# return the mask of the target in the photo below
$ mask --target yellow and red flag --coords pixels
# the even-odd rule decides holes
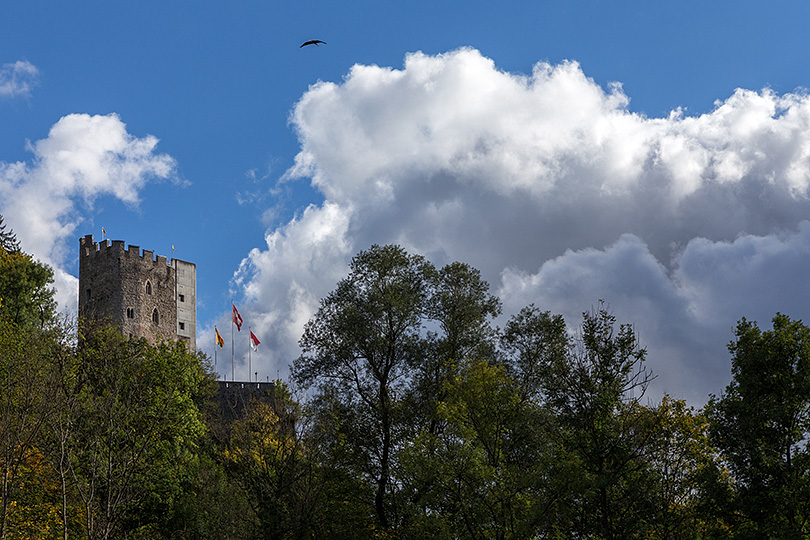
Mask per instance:
[[[220,349],[222,349],[224,345],[224,341],[222,337],[218,331],[215,326],[215,334],[216,344],[219,345]]]

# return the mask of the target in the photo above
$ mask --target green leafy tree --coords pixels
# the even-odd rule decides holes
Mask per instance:
[[[312,514],[313,530],[317,532],[316,538],[355,540],[376,538],[380,531],[373,500],[367,495],[374,492],[374,479],[370,475],[357,473],[363,470],[362,464],[366,462],[367,446],[361,443],[369,438],[369,426],[358,419],[355,408],[344,401],[341,393],[334,388],[327,386],[309,401],[305,409],[306,426],[305,433],[305,446],[310,462],[314,464],[315,483],[320,491],[318,510]]]
[[[400,246],[375,246],[353,257],[349,276],[338,283],[337,288],[323,300],[317,313],[307,324],[300,342],[304,354],[293,362],[294,379],[306,389],[316,384],[340,394],[340,398],[365,432],[363,440],[351,441],[363,457],[362,472],[375,484],[374,507],[379,525],[385,530],[392,525],[391,472],[394,455],[402,439],[402,398],[408,387],[410,369],[419,363],[424,354],[425,346],[422,334],[429,295],[429,281],[434,269],[423,257],[407,254]]]
[[[33,477],[45,479],[47,475],[41,474],[41,467],[31,467],[31,460],[41,455],[41,433],[56,409],[52,396],[56,388],[57,379],[52,366],[68,349],[63,326],[54,319],[55,307],[51,285],[53,275],[50,268],[33,260],[30,256],[22,252],[13,232],[7,230],[0,215],[0,476],[0,538],[6,539],[9,529],[9,509],[13,506],[18,509],[26,497],[25,490],[16,490],[20,483],[30,485]],[[16,530],[20,530],[17,522],[12,524]]]
[[[69,488],[72,478],[68,448],[78,410],[80,389],[83,381],[79,359],[76,349],[74,337],[74,326],[71,321],[65,318],[50,326],[49,333],[62,346],[54,347],[47,358],[38,357],[37,362],[44,365],[49,375],[48,399],[53,410],[47,416],[38,443],[58,483],[60,498],[60,520],[59,529],[63,540],[67,540],[68,536],[81,531],[80,512],[77,508],[77,500],[73,497]]]
[[[429,423],[429,430],[434,433],[440,428],[435,406],[444,399],[447,385],[466,358],[493,358],[495,354],[495,332],[490,322],[501,313],[501,301],[489,292],[489,284],[481,278],[479,271],[464,263],[456,262],[449,264],[432,274],[430,297],[427,304],[426,318],[438,325],[440,332],[430,332],[429,337],[430,346],[421,363],[417,366],[413,392],[415,402],[419,404],[420,421]]]
[[[653,436],[643,450],[643,458],[651,468],[653,480],[649,487],[655,510],[648,521],[650,526],[648,538],[665,540],[670,539],[727,538],[729,532],[716,514],[707,511],[702,487],[708,477],[720,470],[717,458],[717,450],[709,441],[709,424],[704,414],[690,407],[682,400],[676,400],[666,394],[658,406],[644,406],[636,404],[642,415],[646,414],[653,427]]]
[[[206,372],[195,401],[206,428],[204,436],[200,438],[198,444],[186,454],[177,470],[177,483],[166,503],[150,510],[150,515],[155,516],[155,510],[161,510],[150,529],[148,537],[176,540],[195,540],[203,538],[248,539],[253,537],[254,527],[251,504],[246,494],[228,473],[222,459],[222,452],[229,433],[229,425],[223,421],[221,403],[215,398],[219,387],[211,367],[210,359],[201,355]]]
[[[181,469],[182,477],[179,491],[173,499],[171,507],[165,517],[157,526],[153,534],[155,538],[164,538],[168,540],[196,540],[206,538],[214,538],[248,540],[254,537],[254,526],[251,503],[245,493],[225,470],[219,455],[209,448],[199,452],[184,461]]]
[[[274,403],[254,399],[249,403],[243,417],[235,421],[230,427],[227,447],[222,451],[222,458],[228,472],[245,493],[250,504],[257,538],[272,539],[317,538],[318,518],[321,486],[319,477],[302,437],[301,410],[281,381],[276,381]]]
[[[548,423],[543,409],[521,397],[521,392],[502,366],[482,360],[469,360],[461,366],[458,375],[447,385],[446,399],[438,404],[438,413],[445,427],[439,434],[424,430],[403,454],[400,475],[407,486],[429,486],[418,499],[420,511],[403,533],[412,538],[505,539],[537,538],[550,535],[554,530],[554,514],[556,498],[548,478],[557,465],[551,440],[545,430]]]
[[[653,435],[655,423],[644,408],[638,406],[652,377],[643,365],[646,355],[630,325],[622,324],[616,329],[616,319],[601,302],[596,310],[584,313],[580,331],[568,355],[552,354],[546,356],[552,363],[538,368],[544,400],[555,418],[559,442],[571,467],[568,472],[569,492],[565,510],[560,514],[574,536],[591,536],[610,540],[620,538],[641,538],[646,534],[652,503],[649,496],[652,476],[642,456]],[[560,345],[558,335],[552,333],[551,351]],[[538,329],[545,331],[545,325],[538,325]]]
[[[18,326],[31,325],[36,324],[41,327],[53,320],[56,308],[54,297],[54,291],[50,286],[53,282],[53,273],[50,267],[36,261],[29,255],[22,252],[20,245],[12,231],[7,231],[0,214],[0,317]]]
[[[43,427],[54,412],[53,402],[50,397],[54,387],[54,378],[48,361],[61,345],[48,332],[35,328],[20,327],[0,315],[0,539],[6,540],[9,529],[10,508],[19,507],[15,502],[16,498],[23,495],[18,488],[21,482],[27,481],[24,473],[33,455],[39,452],[37,448]]]
[[[0,248],[0,316],[19,327],[28,326],[43,326],[53,320],[56,310],[56,304],[54,298],[54,291],[50,286],[53,281],[53,272],[48,266],[33,260],[31,256],[19,251],[8,251]]]
[[[193,460],[198,441],[204,429],[195,398],[206,376],[199,357],[188,353],[183,344],[162,342],[152,347],[143,340],[126,339],[116,326],[88,328],[81,326],[79,353],[85,380],[81,390],[79,409],[70,441],[71,469],[75,478],[74,487],[84,503],[87,535],[93,540],[123,537],[133,532],[155,528],[170,509],[180,490],[184,464]]]
[[[567,332],[566,323],[561,315],[552,315],[549,311],[541,312],[534,304],[524,308],[507,322],[500,339],[501,347],[505,354],[507,368],[517,382],[524,399],[528,399],[538,402],[542,401],[543,384],[548,384],[553,369],[567,365],[568,357],[571,351],[572,344]]]
[[[728,344],[732,359],[732,380],[721,397],[712,399],[707,408],[713,440],[720,450],[733,480],[731,497],[726,502],[732,511],[728,517],[739,538],[807,538],[810,533],[810,451],[807,446],[810,429],[810,329],[799,321],[791,320],[787,315],[777,314],[773,319],[773,330],[761,331],[755,323],[742,319],[735,329],[735,340]]]

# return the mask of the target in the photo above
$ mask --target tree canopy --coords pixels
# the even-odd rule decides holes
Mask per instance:
[[[53,272],[51,268],[35,260],[29,255],[21,251],[13,232],[6,232],[0,215],[0,318],[5,318],[15,325],[24,326],[37,324],[43,326],[52,320],[56,312],[56,304],[54,298],[54,291],[51,285],[53,281]]]
[[[708,409],[712,436],[723,455],[733,480],[733,492],[728,503],[733,511],[733,517],[742,537],[807,538],[810,533],[810,374],[810,329],[800,321],[795,321],[782,314],[778,314],[772,319],[773,330],[762,331],[756,323],[743,319],[736,325],[735,340],[728,344],[732,359],[732,380],[721,397],[711,400]]]
[[[619,321],[603,301],[572,322],[532,304],[494,326],[503,308],[477,270],[459,261],[440,267],[395,245],[374,246],[354,256],[347,274],[323,300],[303,331],[291,382],[276,381],[271,399],[251,401],[238,418],[226,420],[217,410],[215,378],[206,357],[175,342],[150,343],[125,337],[119,328],[81,320],[74,323],[55,318],[50,271],[17,248],[0,250],[0,540],[24,538],[243,539],[406,539],[501,540],[579,538],[610,539],[810,538],[810,328],[779,313],[768,330],[741,318],[729,347],[732,368],[730,385],[700,410],[667,395],[655,402],[645,392],[654,375],[646,367],[648,352],[632,324]]]

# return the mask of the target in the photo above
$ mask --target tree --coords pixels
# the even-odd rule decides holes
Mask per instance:
[[[361,444],[370,438],[368,424],[358,420],[355,407],[344,401],[340,392],[328,385],[310,400],[304,410],[307,426],[305,433],[305,445],[309,460],[314,466],[315,481],[320,500],[316,510],[311,516],[316,538],[328,538],[338,540],[364,540],[378,537],[379,527],[373,500],[368,493],[374,493],[374,477],[362,472],[367,459],[367,445]]]
[[[154,529],[154,537],[169,540],[196,540],[204,538],[242,539],[247,540],[253,538],[254,527],[251,503],[246,495],[226,471],[218,455],[209,447],[184,460],[181,471],[182,475],[179,493],[173,498],[170,510]]]
[[[443,267],[435,274],[430,300],[428,304],[427,317],[438,323],[442,331],[439,341],[438,356],[446,361],[460,362],[467,357],[487,357],[492,355],[494,332],[490,324],[492,319],[501,313],[501,301],[489,292],[489,284],[481,278],[480,271],[464,263],[454,262]]]
[[[79,408],[70,440],[71,467],[74,477],[74,486],[84,504],[86,517],[86,530],[90,540],[114,538],[158,523],[169,510],[180,489],[184,464],[193,459],[197,443],[204,429],[194,398],[206,376],[200,359],[186,351],[184,344],[163,342],[151,347],[145,340],[126,339],[116,326],[88,327],[81,325],[79,353],[85,380],[79,396]]]
[[[568,335],[565,321],[561,315],[553,315],[548,311],[542,312],[533,305],[524,308],[507,322],[500,340],[502,350],[506,353],[507,367],[517,382],[526,399],[541,401],[543,385],[548,384],[554,367],[566,365],[572,345]]]
[[[33,260],[30,256],[22,252],[13,232],[6,232],[0,215],[0,441],[0,538],[5,539],[8,531],[9,508],[14,499],[20,471],[30,464],[32,456],[40,455],[38,447],[41,430],[55,410],[51,396],[55,388],[55,377],[50,363],[65,351],[66,345],[62,328],[54,323],[55,304],[51,285],[53,275],[50,268]]]
[[[650,465],[653,478],[649,493],[654,503],[654,513],[648,521],[650,525],[649,538],[664,540],[675,538],[723,538],[729,535],[717,513],[706,511],[704,486],[708,477],[720,470],[716,459],[717,450],[709,441],[709,424],[704,414],[690,407],[682,400],[675,400],[666,394],[657,407],[642,407],[641,413],[648,415],[648,423],[653,426],[653,437],[643,450],[643,458]]]
[[[223,421],[221,403],[215,398],[219,388],[216,375],[211,371],[212,363],[210,358],[198,352],[197,359],[203,364],[205,371],[203,379],[194,395],[194,401],[205,426],[205,433],[188,448],[174,470],[173,484],[155,504],[148,504],[135,509],[143,514],[139,521],[147,524],[136,537],[171,540],[195,540],[205,538],[252,539],[251,507],[245,494],[227,472],[221,458],[224,443],[228,432],[228,424]]]
[[[405,536],[417,538],[494,539],[492,540],[535,538],[550,534],[554,527],[553,513],[556,498],[548,478],[557,467],[552,441],[546,432],[548,421],[542,408],[522,398],[522,393],[501,365],[473,359],[465,362],[446,389],[446,399],[438,403],[437,412],[445,428],[437,433],[423,430],[403,454],[400,465],[403,484],[418,488],[425,486],[416,501],[420,511],[406,529]]]
[[[50,464],[59,481],[61,500],[61,527],[63,540],[67,540],[70,527],[75,528],[75,519],[69,515],[69,488],[72,472],[69,448],[80,405],[79,397],[84,380],[78,353],[69,333],[64,328],[68,322],[63,320],[63,345],[50,360],[48,368],[54,379],[49,398],[53,406],[53,412],[47,418],[41,443]]]
[[[810,329],[799,321],[794,321],[785,315],[777,314],[772,320],[773,330],[761,331],[756,324],[743,318],[736,327],[734,340],[729,345],[732,361],[732,381],[719,399],[713,398],[707,407],[712,439],[720,449],[734,481],[730,503],[733,513],[730,517],[740,538],[806,538],[810,531],[810,451],[808,447],[810,427]]]
[[[427,422],[429,431],[434,434],[441,428],[436,412],[437,404],[445,399],[447,385],[466,358],[495,358],[495,334],[490,321],[501,313],[501,301],[489,292],[489,284],[481,278],[479,271],[464,263],[452,262],[431,275],[430,292],[425,317],[440,328],[440,332],[428,332],[429,347],[421,363],[416,366],[416,373],[413,385],[413,398],[420,416],[419,422]]]
[[[53,289],[49,287],[53,282],[53,271],[47,265],[34,261],[31,256],[23,253],[14,233],[6,230],[2,215],[0,215],[0,317],[4,317],[10,322],[19,326],[37,324],[41,327],[53,320],[56,308]]]
[[[53,281],[53,272],[47,265],[34,261],[32,257],[20,251],[8,251],[0,248],[0,317],[4,317],[10,322],[20,327],[25,326],[42,326],[53,320],[56,310],[56,304],[54,298],[54,290],[49,286]]]
[[[8,539],[17,539],[55,540],[66,537],[65,533],[61,508],[61,488],[58,477],[50,466],[46,457],[37,447],[32,447],[27,452],[17,474],[17,485],[15,490],[8,521]],[[70,513],[67,527],[71,536],[81,537],[82,525],[80,509],[72,504],[69,508]]]
[[[2,215],[0,215],[0,250],[3,250],[7,252],[14,253],[21,251],[21,247],[13,231],[12,230],[6,231],[6,226]]]
[[[273,404],[255,399],[250,402],[243,417],[235,421],[231,427],[226,447],[222,452],[222,458],[228,472],[244,492],[250,504],[258,538],[269,539],[316,538],[315,531],[317,527],[316,510],[319,489],[316,471],[305,446],[300,429],[302,419],[299,405],[293,400],[286,386],[279,379],[275,386],[275,399]]]
[[[0,539],[5,540],[8,530],[9,510],[15,498],[22,472],[29,463],[32,456],[38,452],[37,447],[42,429],[55,410],[50,397],[54,387],[54,378],[47,361],[61,344],[48,333],[37,328],[21,327],[0,315],[0,396]]]
[[[563,343],[555,331],[550,332],[549,355],[539,354],[540,359],[547,358],[551,363],[537,368],[543,397],[555,419],[559,442],[572,466],[568,473],[570,484],[566,516],[574,535],[593,536],[608,539],[642,537],[652,510],[648,495],[651,478],[647,465],[641,457],[653,434],[655,423],[639,404],[652,377],[643,365],[646,355],[630,325],[622,324],[616,329],[616,319],[601,302],[596,310],[583,313],[582,326],[568,354],[558,354],[558,349]],[[545,332],[549,328],[545,323],[528,326]],[[539,340],[528,340],[529,345]]]
[[[373,246],[368,251],[360,252],[351,262],[349,276],[338,283],[337,288],[322,300],[319,310],[306,326],[300,344],[304,354],[293,362],[294,379],[306,389],[318,383],[323,389],[331,385],[366,430],[367,439],[353,442],[363,456],[364,464],[361,471],[375,483],[374,508],[380,526],[385,529],[391,525],[390,483],[392,462],[402,434],[400,429],[401,399],[407,388],[409,368],[417,365],[424,354],[423,326],[429,295],[429,280],[434,269],[423,257],[408,254],[399,246]]]

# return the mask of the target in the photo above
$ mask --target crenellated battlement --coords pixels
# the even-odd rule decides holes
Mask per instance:
[[[187,343],[192,351],[196,349],[196,266],[192,263],[175,259],[170,264],[166,256],[156,255],[153,250],[143,249],[136,245],[127,245],[122,240],[95,242],[92,234],[80,238],[79,269],[79,311],[82,316],[108,320],[118,324],[126,335],[134,337],[144,337],[151,342],[156,342],[159,337],[182,340]]]
[[[89,259],[101,257],[118,258],[125,258],[129,260],[133,260],[138,259],[145,263],[160,267],[166,266],[171,267],[167,257],[162,255],[155,255],[153,250],[141,250],[140,246],[134,245],[127,246],[123,240],[113,240],[105,239],[100,242],[95,242],[92,234],[80,238],[80,258]]]

